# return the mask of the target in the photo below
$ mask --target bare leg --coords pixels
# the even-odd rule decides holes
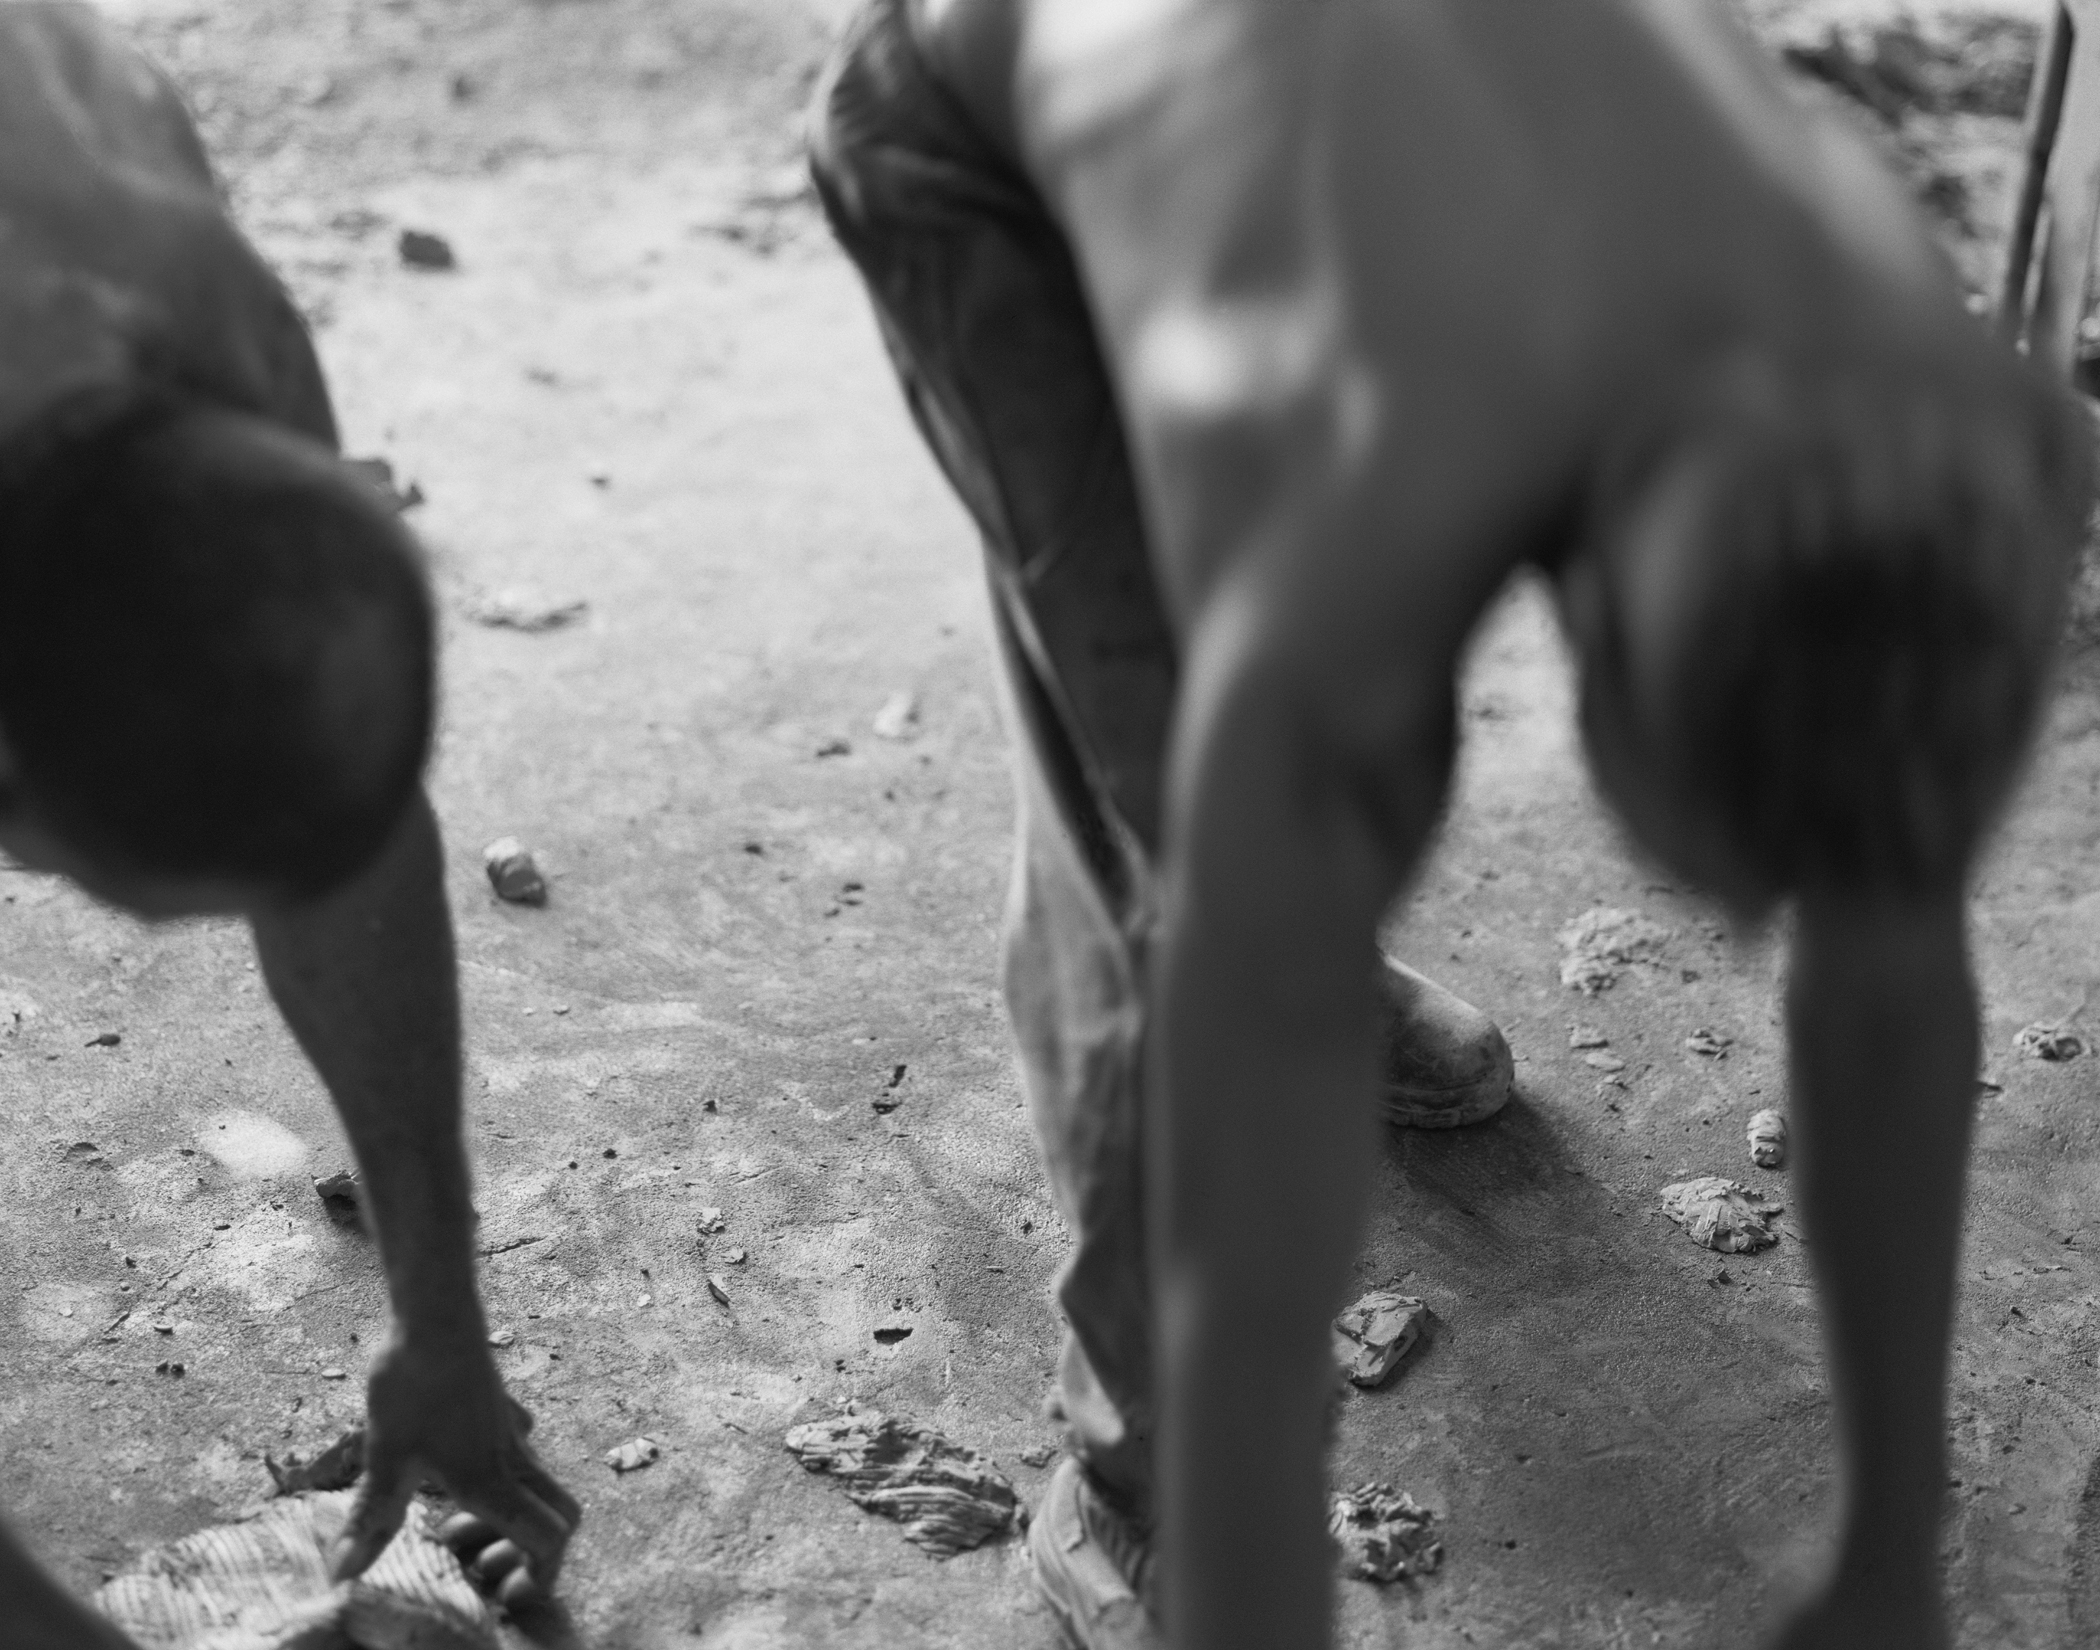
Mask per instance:
[[[1797,1612],[1776,1641],[1787,1650],[1843,1645],[1848,1650],[1934,1650],[1948,1643],[1936,1571],[1945,1471],[1943,1408],[1979,1038],[1959,895],[1901,905],[1803,905],[1789,993],[1799,1163],[1796,1178],[1819,1281],[1842,1457],[1842,1521],[1835,1561],[1818,1594]]]
[[[83,1604],[61,1590],[14,1539],[5,1526],[0,1526],[0,1622],[5,1622],[4,1641],[10,1650],[137,1650],[130,1639]]]

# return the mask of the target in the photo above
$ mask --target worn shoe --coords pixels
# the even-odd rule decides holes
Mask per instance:
[[[1115,1510],[1089,1482],[1079,1461],[1067,1458],[1056,1469],[1028,1530],[1028,1547],[1038,1588],[1075,1650],[1164,1650],[1164,1639],[1153,1622],[1143,1596],[1149,1579],[1150,1553],[1143,1532]]]
[[[1384,972],[1388,1000],[1383,1065],[1382,1108],[1387,1121],[1398,1126],[1429,1129],[1451,1128],[1482,1121],[1500,1110],[1511,1096],[1513,1060],[1502,1032],[1479,1010],[1408,967],[1387,957]]]

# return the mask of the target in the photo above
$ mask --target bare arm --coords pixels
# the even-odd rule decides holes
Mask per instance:
[[[419,796],[391,846],[361,878],[324,900],[254,916],[253,927],[266,978],[287,1021],[331,1092],[358,1159],[396,1318],[395,1336],[370,1377],[368,1479],[338,1566],[353,1574],[377,1557],[426,1471],[524,1550],[540,1586],[553,1585],[577,1507],[534,1458],[524,1436],[528,1422],[504,1394],[490,1354],[474,1276],[473,1213],[461,1125],[459,1021],[452,932],[444,897],[441,843],[428,803]]]

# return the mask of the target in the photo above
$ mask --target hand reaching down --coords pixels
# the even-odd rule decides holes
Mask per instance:
[[[532,1425],[530,1414],[506,1395],[487,1348],[478,1342],[436,1346],[397,1336],[379,1357],[368,1382],[366,1473],[352,1518],[332,1557],[337,1580],[352,1578],[371,1566],[399,1528],[411,1498],[426,1480],[440,1485],[464,1510],[440,1531],[478,1580],[506,1607],[551,1593],[580,1514],[579,1505],[542,1465],[526,1440]]]

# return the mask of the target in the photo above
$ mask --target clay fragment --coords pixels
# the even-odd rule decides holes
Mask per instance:
[[[1372,1388],[1382,1384],[1417,1345],[1429,1321],[1429,1312],[1424,1301],[1384,1289],[1368,1292],[1337,1316],[1333,1323],[1335,1360],[1349,1380],[1359,1387]]]
[[[1060,1453],[1058,1446],[1051,1444],[1036,1444],[1018,1451],[1018,1458],[1024,1465],[1034,1469],[1044,1468]]]
[[[1769,1223],[1784,1206],[1733,1181],[1712,1175],[1664,1186],[1660,1194],[1663,1211],[1697,1243],[1722,1253],[1754,1253],[1778,1243],[1778,1235],[1769,1229]]]
[[[491,1348],[502,1349],[515,1345],[516,1333],[507,1327],[490,1332],[487,1337],[487,1343]]]
[[[856,1506],[902,1523],[906,1538],[938,1557],[973,1549],[1013,1528],[1018,1504],[1012,1485],[987,1458],[921,1425],[870,1411],[796,1426],[786,1434],[786,1446],[808,1470],[838,1479]]]
[[[1591,995],[1610,989],[1631,966],[1657,964],[1669,932],[1652,921],[1625,910],[1597,907],[1583,913],[1561,929],[1559,937],[1564,953],[1559,977],[1563,986]]]
[[[877,712],[872,721],[872,730],[878,737],[893,741],[911,740],[917,733],[920,713],[917,696],[909,691],[902,691],[889,698]]]
[[[582,619],[588,613],[588,602],[579,598],[556,600],[514,586],[469,597],[463,604],[464,614],[473,622],[489,628],[504,628],[527,634],[538,634],[565,627]]]
[[[69,1145],[63,1154],[64,1162],[87,1167],[110,1167],[108,1158],[95,1141],[80,1141]]]
[[[2038,1022],[2023,1028],[2014,1039],[2015,1052],[2029,1058],[2055,1063],[2074,1059],[2084,1052],[2083,1040],[2063,1025]]]
[[[1788,1145],[1788,1131],[1785,1116],[1777,1109],[1765,1109],[1753,1114],[1748,1124],[1747,1137],[1753,1163],[1759,1168],[1774,1169],[1784,1166]]]
[[[697,1229],[700,1235],[705,1236],[718,1234],[726,1230],[727,1221],[723,1210],[718,1207],[707,1206],[700,1209],[697,1222]]]
[[[1578,1023],[1570,1026],[1569,1048],[1576,1051],[1602,1049],[1609,1045],[1610,1039],[1602,1029],[1592,1025]]]
[[[485,872],[498,898],[506,902],[540,906],[547,902],[547,886],[531,854],[515,837],[506,837],[489,844],[484,851]]]
[[[401,262],[407,267],[430,271],[449,271],[456,267],[457,259],[449,243],[439,234],[412,229],[403,229],[399,236],[397,247]]]
[[[86,1041],[83,1046],[90,1048],[120,1046],[122,1039],[121,1034],[113,1031],[107,1031],[98,1034]]]
[[[718,1304],[727,1307],[731,1304],[727,1283],[719,1273],[706,1274],[706,1283],[709,1293]]]
[[[1607,1052],[1593,1051],[1583,1055],[1583,1063],[1591,1068],[1607,1074],[1616,1074],[1626,1070],[1626,1062],[1621,1058]]]
[[[1702,1026],[1684,1040],[1685,1051],[1711,1059],[1724,1059],[1733,1042],[1733,1037]]]
[[[605,1463],[619,1474],[641,1470],[655,1463],[660,1457],[660,1448],[651,1438],[639,1436],[614,1447],[604,1455]]]
[[[1382,1585],[1436,1572],[1444,1552],[1433,1531],[1435,1515],[1389,1485],[1368,1482],[1332,1495],[1328,1521],[1344,1575]]]
[[[273,1481],[276,1496],[288,1496],[309,1491],[331,1491],[344,1489],[354,1484],[363,1473],[365,1435],[363,1427],[353,1427],[310,1461],[302,1463],[296,1455],[290,1453],[281,1464],[268,1451],[264,1453],[264,1464]]]
[[[435,1539],[426,1509],[412,1503],[401,1531],[363,1577],[338,1585],[329,1580],[329,1551],[348,1520],[356,1492],[344,1490],[275,1500],[253,1519],[208,1529],[148,1553],[97,1592],[94,1604],[145,1650],[500,1650],[493,1613],[468,1580],[452,1552]]]
[[[425,503],[425,495],[417,483],[411,480],[404,490],[397,485],[391,461],[381,457],[346,459],[345,464],[355,474],[378,491],[397,515]]]
[[[362,1227],[362,1191],[360,1178],[356,1170],[341,1170],[313,1179],[314,1190],[330,1218],[340,1224]]]

